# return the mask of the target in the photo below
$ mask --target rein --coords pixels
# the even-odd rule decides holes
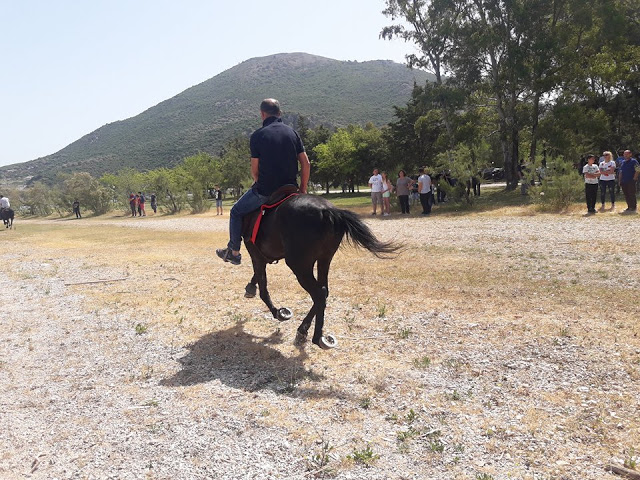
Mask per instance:
[[[255,243],[261,222],[262,218],[265,214],[267,209],[271,209],[278,206],[290,198],[299,195],[299,193],[292,193],[281,200],[273,204],[269,205],[264,204],[260,206],[260,212],[255,222],[252,233],[251,237],[251,241],[255,246]]]

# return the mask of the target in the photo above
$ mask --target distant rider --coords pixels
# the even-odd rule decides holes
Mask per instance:
[[[0,195],[0,212],[10,209],[10,204],[9,199],[5,196],[1,194]]]

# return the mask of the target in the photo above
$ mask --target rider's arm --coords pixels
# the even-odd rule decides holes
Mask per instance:
[[[258,181],[259,165],[259,158],[253,158],[252,156],[251,161],[251,173],[255,183]]]
[[[307,193],[307,187],[310,174],[310,163],[306,152],[302,152],[298,154],[297,158],[300,165],[300,174],[301,178],[300,183],[300,193]]]

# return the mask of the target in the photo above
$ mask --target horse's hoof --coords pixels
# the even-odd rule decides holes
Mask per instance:
[[[277,310],[277,319],[281,321],[286,321],[291,319],[293,314],[291,310],[285,307],[283,307]]]
[[[336,347],[338,343],[336,338],[332,335],[321,336],[319,343],[318,344],[321,349],[326,350],[332,349]]]
[[[301,346],[305,344],[307,340],[307,336],[306,334],[302,334],[299,332],[297,332],[296,335],[294,342],[294,345],[299,346]]]
[[[255,285],[249,284],[245,287],[245,295],[244,293],[245,298],[254,298],[256,295],[257,289]]]

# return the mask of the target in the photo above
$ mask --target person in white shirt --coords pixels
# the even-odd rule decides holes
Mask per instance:
[[[605,206],[606,192],[609,188],[611,203],[611,210],[615,209],[615,192],[616,176],[615,174],[617,165],[610,151],[605,151],[603,154],[603,158],[599,164],[600,176],[599,181],[601,192],[601,210],[604,210]]]
[[[1,194],[0,195],[0,211],[11,208],[10,207],[10,204],[9,199],[5,196]]]
[[[377,209],[377,205],[380,204],[381,212],[384,213],[382,199],[383,181],[378,169],[374,167],[373,174],[370,178],[368,183],[371,190],[371,194],[373,209],[372,215],[376,215]]]
[[[431,203],[430,199],[431,193],[431,179],[429,175],[425,173],[425,168],[420,168],[419,173],[420,175],[418,179],[418,191],[420,196],[420,200],[423,210],[422,215],[427,215],[431,213]]]
[[[585,195],[589,215],[596,213],[595,207],[597,198],[598,186],[598,178],[600,175],[600,168],[594,164],[596,156],[591,154],[587,156],[587,164],[583,166],[583,171],[585,186]]]

